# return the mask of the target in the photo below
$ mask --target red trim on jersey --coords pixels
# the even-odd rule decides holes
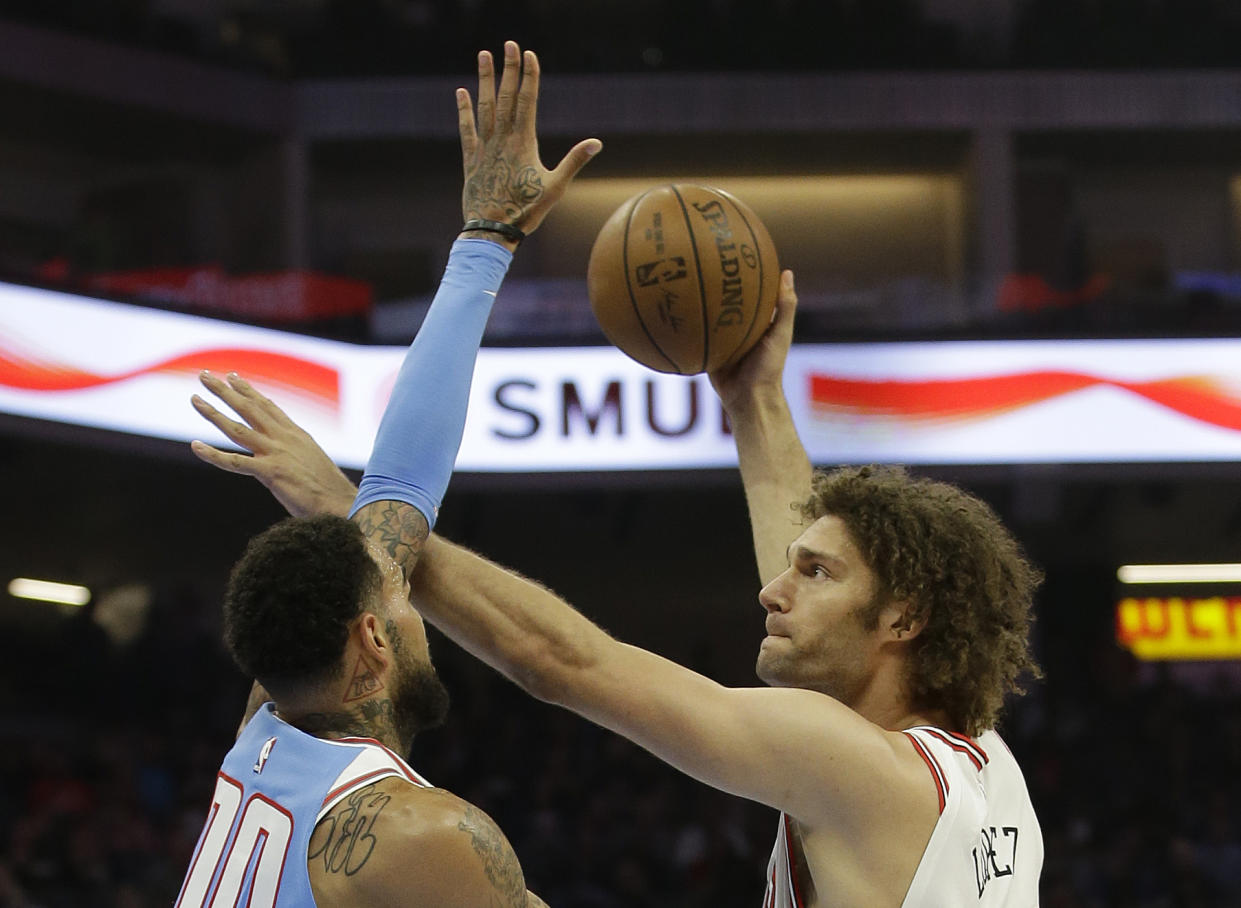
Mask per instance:
[[[801,908],[805,904],[802,897],[794,864],[794,857],[795,853],[791,828],[791,821],[787,814],[783,814],[786,845],[786,858],[790,889],[794,904],[797,908]]]
[[[212,800],[208,816],[197,843],[174,908],[182,906],[188,885],[193,878],[195,870],[208,840],[212,825],[219,819],[219,812],[223,806],[216,797],[216,791],[213,791]],[[236,804],[227,820],[231,833],[231,824],[238,814],[245,790],[244,786],[221,771],[217,772],[217,780],[222,781],[234,787],[239,793]],[[214,877],[214,870],[212,876],[208,878],[206,887],[204,887],[204,898],[211,890],[211,883]],[[221,843],[221,853],[227,840],[227,833]]]
[[[339,786],[327,794],[321,804],[321,808],[344,792],[357,787],[365,782],[378,777],[389,777],[395,774],[392,767],[383,767],[356,777]]]
[[[924,731],[940,740],[955,751],[965,754],[976,768],[980,772],[986,758],[986,754],[976,747],[972,749],[954,740],[954,736],[950,737],[951,733],[945,733],[937,729],[929,728],[923,728]],[[976,755],[975,751],[983,756],[983,761]]]
[[[910,741],[929,769],[936,785],[939,803],[938,811],[941,816],[945,807],[948,790],[948,784],[940,766],[934,757],[916,737],[909,732],[903,732]]]
[[[422,787],[426,787],[430,784],[423,779],[406,763],[404,759],[381,742],[373,738],[357,737],[347,737],[334,740],[349,743],[361,743],[374,745],[380,748],[393,759],[398,767],[408,780]]]
[[[984,750],[973,738],[961,733],[943,730],[944,733],[974,749],[980,757],[984,764],[989,762],[989,758]]]

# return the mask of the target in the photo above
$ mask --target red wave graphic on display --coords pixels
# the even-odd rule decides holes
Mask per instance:
[[[1144,382],[1124,381],[1074,372],[1038,371],[1000,376],[942,380],[876,380],[850,379],[818,374],[810,375],[810,400],[813,407],[824,410],[841,410],[860,414],[918,420],[946,420],[990,417],[1094,386],[1107,386],[1123,389],[1190,418],[1241,433],[1241,398],[1227,390],[1225,383],[1207,376],[1188,376]]]
[[[291,356],[259,350],[236,348],[214,348],[181,355],[145,367],[114,375],[101,375],[54,363],[40,363],[0,348],[0,386],[27,391],[54,392],[83,390],[121,382],[146,374],[168,374],[195,375],[204,369],[222,373],[234,371],[256,384],[276,384],[317,399],[334,411],[338,409],[340,397],[340,376],[336,369]]]

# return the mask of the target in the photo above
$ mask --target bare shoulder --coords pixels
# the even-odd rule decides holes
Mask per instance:
[[[900,732],[880,731],[865,748],[871,764],[853,774],[846,797],[829,799],[837,808],[834,813],[807,803],[805,811],[791,810],[792,823],[788,832],[795,838],[795,848],[803,857],[801,886],[822,893],[834,893],[840,904],[899,904],[917,871],[938,820],[941,803],[935,777],[908,737]]]
[[[398,779],[385,779],[358,790],[338,804],[317,826],[308,851],[309,870],[316,901],[323,908],[348,905],[392,906],[422,903],[446,906],[484,906],[488,908],[528,908],[527,894],[520,864],[504,834],[485,812],[442,789],[421,788]]]
[[[908,735],[901,731],[884,730],[862,719],[865,728],[850,740],[855,755],[865,763],[850,775],[848,808],[840,816],[851,835],[863,835],[891,824],[901,830],[900,835],[919,840],[934,827],[940,810],[939,787],[934,769]]]

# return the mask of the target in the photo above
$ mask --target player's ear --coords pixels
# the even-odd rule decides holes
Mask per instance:
[[[392,642],[387,633],[385,622],[373,612],[365,611],[355,622],[352,633],[365,658],[381,665],[385,666],[391,661],[392,649]]]
[[[927,625],[927,616],[924,609],[919,609],[915,603],[907,601],[894,601],[885,607],[881,616],[880,625],[887,628],[893,640],[907,642],[917,637]]]

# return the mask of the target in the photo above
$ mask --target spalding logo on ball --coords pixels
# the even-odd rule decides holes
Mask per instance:
[[[646,190],[623,203],[604,224],[591,251],[587,275],[588,293],[594,314],[606,338],[634,360],[658,371],[691,375],[734,364],[753,346],[769,326],[776,299],[779,273],[775,248],[764,225],[747,205],[721,189],[695,184],[671,184]]]

